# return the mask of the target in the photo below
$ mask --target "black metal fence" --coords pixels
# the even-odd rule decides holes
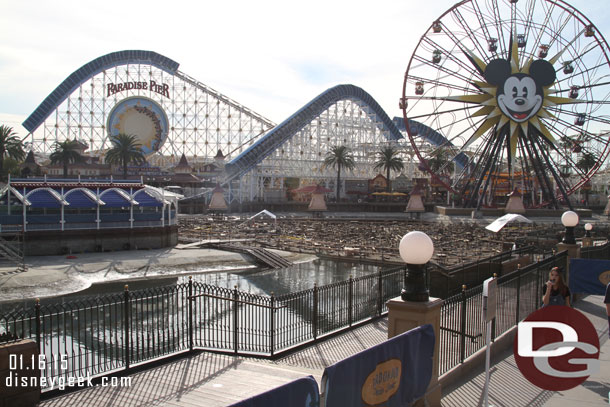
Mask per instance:
[[[513,250],[507,250],[492,256],[481,259],[477,259],[471,262],[460,264],[450,268],[446,268],[437,263],[430,263],[428,267],[428,286],[432,296],[440,298],[446,298],[460,293],[462,285],[474,286],[479,284],[486,279],[496,274],[501,275],[503,263],[513,260],[519,257],[529,257],[531,263],[549,256],[551,252],[544,253],[538,250],[536,246],[530,245]]]
[[[404,280],[404,268],[399,267],[360,277],[295,293],[276,296],[263,296],[192,281],[180,285],[133,291],[129,291],[127,286],[122,294],[103,295],[56,304],[42,304],[37,301],[33,307],[21,306],[0,315],[0,333],[7,337],[35,339],[45,360],[42,374],[46,379],[46,390],[50,389],[52,378],[89,377],[108,373],[163,356],[197,348],[252,355],[273,356],[349,327],[355,323],[383,315],[387,312],[386,302],[399,294]]]
[[[581,247],[581,258],[588,259],[610,259],[610,244],[605,244],[597,246]]]
[[[0,314],[0,339],[29,338],[36,341],[46,362],[42,373],[47,379],[46,391],[50,389],[50,379],[93,376],[106,374],[160,357],[194,349],[205,349],[246,355],[275,356],[350,327],[355,324],[387,313],[386,301],[400,294],[405,275],[405,267],[396,267],[368,275],[289,294],[264,296],[193,281],[172,286],[130,291],[126,285],[124,293],[101,295],[54,304],[35,303],[32,307],[19,306]],[[467,289],[444,300],[441,310],[439,374],[443,374],[459,364],[484,346],[485,323],[482,318],[482,288],[478,283],[475,288]],[[492,337],[500,336],[540,306],[543,286],[553,265],[567,266],[567,252],[560,252],[500,277],[498,287],[498,310]],[[609,245],[595,250],[610,250]]]
[[[445,299],[441,309],[440,343],[439,354],[439,376],[458,365],[485,345],[485,323],[482,313],[482,284],[473,288],[467,289],[464,285],[461,293]],[[532,312],[540,307],[542,300],[542,292],[544,283],[547,279],[551,267],[556,266],[566,267],[568,259],[566,251],[541,259],[537,262],[500,277],[498,283],[497,316],[492,326],[492,340],[510,329]]]

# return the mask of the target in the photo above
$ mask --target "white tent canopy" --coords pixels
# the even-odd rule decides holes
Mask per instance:
[[[242,223],[242,225],[248,222],[253,219],[257,218],[258,217],[265,216],[265,215],[273,219],[275,224],[277,217],[277,216],[270,212],[266,210],[263,210],[258,213],[252,216]]]
[[[486,228],[486,229],[496,233],[500,231],[505,225],[511,222],[515,222],[533,223],[532,221],[525,217],[521,215],[517,214],[507,214],[495,220],[490,224]]]

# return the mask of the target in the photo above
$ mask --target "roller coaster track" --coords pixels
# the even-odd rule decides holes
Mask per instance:
[[[283,122],[271,130],[250,147],[226,165],[227,175],[223,182],[223,185],[245,174],[271,154],[280,146],[336,102],[347,99],[357,103],[374,123],[383,130],[389,133],[392,140],[397,140],[403,137],[392,121],[378,103],[366,92],[362,89],[353,85],[339,85],[327,90],[312,100]]]

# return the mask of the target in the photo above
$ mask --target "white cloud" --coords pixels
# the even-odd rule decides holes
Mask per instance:
[[[28,116],[44,98],[72,72],[98,56],[125,49],[142,49],[155,51],[179,62],[181,71],[276,122],[282,121],[324,90],[341,83],[351,83],[362,88],[372,95],[391,116],[399,114],[397,106],[406,67],[420,37],[435,19],[454,4],[454,0],[434,0],[434,7],[406,0],[382,0],[375,2],[360,0],[314,0],[298,3],[277,0],[189,1],[184,0],[135,2],[112,0],[98,2],[33,0],[3,4],[0,22],[4,40],[0,46],[0,81],[3,89],[0,101],[0,112]],[[573,1],[585,15],[602,22],[608,11],[581,0]]]

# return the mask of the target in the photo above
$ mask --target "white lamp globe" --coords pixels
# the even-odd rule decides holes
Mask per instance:
[[[578,216],[575,212],[571,211],[567,211],[562,214],[561,219],[562,224],[566,227],[574,227],[578,224],[579,220]]]
[[[426,264],[432,257],[434,250],[434,246],[430,237],[422,231],[412,231],[403,236],[399,245],[399,253],[404,262],[408,264]]]
[[[591,231],[593,229],[593,225],[591,223],[587,223],[584,225],[584,229],[587,231]]]

